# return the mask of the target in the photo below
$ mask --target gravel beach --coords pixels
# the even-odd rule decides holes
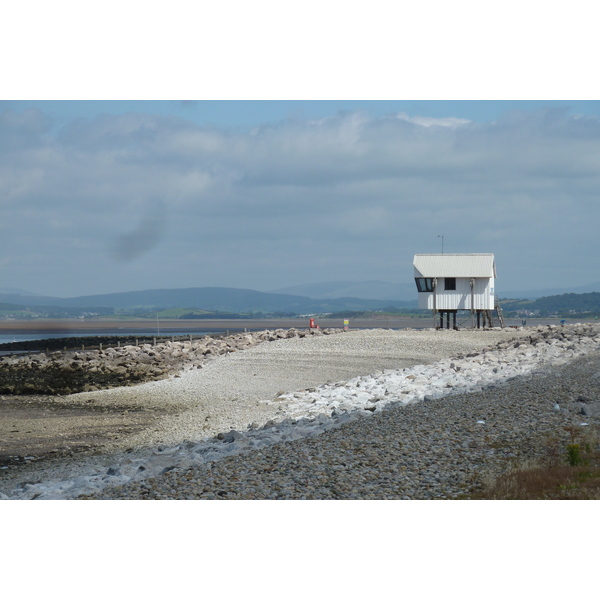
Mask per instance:
[[[480,488],[485,477],[505,471],[517,460],[541,456],[547,449],[548,436],[564,438],[566,426],[596,426],[596,416],[581,417],[581,398],[600,399],[599,327],[445,331],[421,330],[366,330],[279,340],[216,358],[201,369],[190,368],[173,378],[135,386],[73,395],[97,404],[117,402],[122,406],[168,407],[175,412],[159,418],[151,427],[108,444],[102,454],[44,465],[28,465],[18,472],[2,474],[0,489],[3,498],[218,499],[285,498],[412,499],[464,497]]]
[[[387,369],[401,369],[419,364],[429,364],[455,354],[470,352],[522,334],[516,330],[476,331],[439,331],[415,330],[397,331],[378,329],[350,331],[337,334],[275,340],[246,350],[219,357],[199,370],[189,369],[176,378],[125,388],[72,395],[77,399],[96,403],[117,402],[121,405],[162,408],[166,406],[177,407],[182,411],[178,416],[170,415],[154,428],[127,440],[114,442],[111,449],[169,444],[212,436],[231,429],[246,429],[252,424],[260,426],[286,412],[279,394],[291,391],[309,389],[321,384],[337,382]]]
[[[424,402],[403,407],[394,405],[378,414],[345,424],[316,436],[278,444],[246,454],[232,456],[213,463],[165,473],[149,480],[107,490],[96,498],[115,499],[453,499],[465,498],[481,489],[486,480],[509,471],[514,464],[547,458],[550,441],[568,444],[570,437],[565,428],[593,420],[580,416],[576,397],[600,397],[600,354],[596,353],[545,373],[521,378],[494,389]],[[559,399],[562,409],[557,413],[552,408]]]

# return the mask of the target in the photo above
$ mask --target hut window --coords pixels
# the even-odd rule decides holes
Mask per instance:
[[[416,285],[419,292],[433,292],[433,278],[415,278]]]
[[[456,278],[445,278],[445,290],[456,290]]]

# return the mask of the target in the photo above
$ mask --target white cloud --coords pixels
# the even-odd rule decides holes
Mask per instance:
[[[407,114],[402,112],[396,114],[396,118],[426,127],[437,126],[444,127],[457,128],[472,122],[467,119],[452,117],[441,118],[423,117],[419,116],[411,117]]]
[[[496,252],[503,277],[510,287],[543,287],[547,282],[535,279],[536,269],[552,261],[563,264],[556,277],[572,285],[600,278],[595,260],[599,249],[594,225],[600,215],[597,197],[600,181],[600,123],[594,118],[573,118],[558,110],[508,114],[494,123],[478,124],[463,119],[396,115],[374,119],[363,113],[347,113],[316,121],[288,120],[259,127],[250,132],[204,128],[181,119],[134,114],[75,121],[57,134],[50,134],[47,119],[38,111],[0,113],[0,233],[0,257],[23,257],[4,265],[0,274],[8,285],[64,295],[135,288],[222,285],[271,289],[300,282],[345,278],[356,279],[406,280],[411,274],[397,269],[415,253],[439,251],[438,235],[444,233],[447,252]],[[511,265],[523,262],[524,252],[531,267],[529,275]],[[164,205],[164,219],[151,217],[156,204]],[[566,268],[559,256],[571,253],[573,268]]]

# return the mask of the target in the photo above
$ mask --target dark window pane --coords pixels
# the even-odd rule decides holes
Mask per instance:
[[[433,278],[415,278],[416,285],[419,292],[433,292]]]
[[[456,278],[445,278],[445,290],[456,290]]]

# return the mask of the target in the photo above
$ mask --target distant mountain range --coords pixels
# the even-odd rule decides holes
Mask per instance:
[[[539,316],[544,317],[553,315],[563,317],[600,317],[600,293],[596,292],[588,292],[579,294],[571,293],[549,296],[540,298],[533,300],[508,300],[500,302],[505,316]]]
[[[416,288],[414,282],[404,283],[392,283],[374,280],[362,282],[327,282],[299,285],[273,290],[272,293],[301,295],[316,299],[332,299],[346,297],[350,297],[366,299],[375,299],[389,301],[416,301]]]
[[[381,281],[349,282],[342,281],[300,285],[267,292],[263,292],[247,289],[216,287],[205,287],[174,289],[153,289],[140,291],[61,298],[37,295],[10,288],[0,288],[0,303],[32,307],[96,308],[109,307],[116,310],[185,308],[234,313],[285,313],[304,314],[330,312],[379,310],[386,307],[407,308],[417,308],[417,292],[413,282],[393,284]],[[587,293],[600,290],[600,282],[576,288],[561,288],[532,291],[518,291],[500,292],[500,298],[513,299],[535,299],[569,293]]]
[[[362,282],[328,282],[300,285],[273,290],[273,293],[296,294],[321,299],[331,299],[343,297],[367,298],[383,300],[412,302],[416,300],[416,288],[414,282],[394,284],[375,280]],[[600,292],[600,282],[570,288],[551,288],[540,290],[533,290],[503,291],[500,286],[499,293],[501,298],[520,299],[533,299],[569,293],[581,293]]]
[[[326,299],[314,299],[306,296],[271,293],[245,289],[213,287],[170,289],[155,289],[143,291],[61,298],[42,296],[25,296],[17,294],[0,294],[0,303],[14,304],[24,306],[89,307],[111,307],[118,310],[127,309],[178,308],[182,307],[224,312],[254,312],[271,313],[276,312],[302,314],[325,312],[376,310],[391,305],[399,308],[416,306],[416,298],[412,301],[392,301],[376,299],[346,297]]]
[[[544,297],[560,295],[572,293],[580,294],[585,293],[600,292],[600,281],[582,286],[567,288],[549,288],[541,290],[511,291],[503,292],[501,289],[499,293],[501,298],[518,299],[528,299],[532,300]]]

